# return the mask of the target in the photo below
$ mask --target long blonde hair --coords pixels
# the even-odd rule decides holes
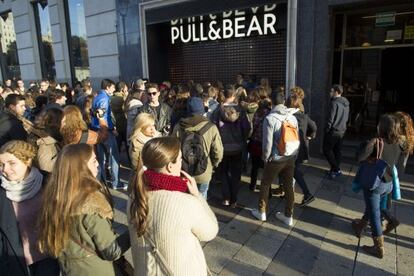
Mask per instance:
[[[140,113],[135,120],[135,123],[134,128],[131,135],[130,136],[129,140],[134,140],[145,127],[156,124],[155,123],[155,119],[153,115],[148,113],[143,113]]]
[[[87,163],[92,156],[93,148],[86,144],[77,144],[73,145],[68,145],[63,148],[57,160],[43,195],[40,219],[39,247],[41,251],[57,258],[66,245],[69,239],[69,233],[71,229],[71,218],[83,205],[88,195],[100,189],[101,185],[92,174],[87,165]]]
[[[144,145],[141,156],[143,164],[147,169],[158,171],[171,162],[176,163],[180,150],[180,141],[174,137],[160,137],[158,138],[153,138]],[[130,212],[130,221],[135,227],[138,236],[142,236],[145,232],[147,228],[148,204],[147,184],[143,176],[144,171],[142,169],[138,172],[136,172],[130,184],[132,186]]]

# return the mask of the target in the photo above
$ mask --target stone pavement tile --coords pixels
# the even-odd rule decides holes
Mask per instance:
[[[228,276],[232,275],[241,276],[258,276],[263,274],[263,270],[262,270],[256,268],[234,260],[230,260],[224,268],[218,275],[223,276]]]
[[[397,240],[397,270],[400,275],[413,275],[414,268],[414,264],[413,260],[414,256],[414,228],[413,205],[397,204],[396,211],[397,217],[401,224],[400,224],[396,230]],[[390,233],[390,236],[395,236],[395,233]]]
[[[307,275],[307,273],[302,271],[301,271],[296,267],[298,263],[302,262],[301,257],[300,255],[297,255],[301,252],[307,252],[305,251],[309,248],[307,248],[298,249],[301,251],[295,250],[297,251],[292,251],[287,255],[288,262],[274,262],[272,261],[267,269],[263,275],[273,275],[281,275],[298,276]]]
[[[314,208],[305,208],[300,210],[299,219],[279,250],[268,269],[268,273],[272,272],[278,275],[285,275],[287,266],[299,272],[307,274],[311,271],[319,253],[320,248],[329,225],[332,219],[333,214]]]
[[[257,268],[263,271],[267,268],[276,253],[279,249],[283,242],[283,240],[278,240],[270,239],[262,235],[254,234],[240,250],[235,256],[234,259],[244,264],[248,264]]]
[[[363,204],[360,200],[356,200],[352,198],[345,197],[341,197],[337,207],[333,207],[331,202],[331,207],[327,209],[326,201],[324,202],[320,202],[318,207],[325,206],[320,210],[328,210],[333,216],[330,225],[325,226],[326,232],[321,245],[319,254],[314,264],[310,274],[315,275],[331,275],[335,273],[342,275],[348,275],[352,270],[354,262],[355,252],[357,248],[357,238],[352,235],[350,224],[351,218],[362,216],[358,211],[351,213],[350,209],[356,207],[362,209]]]
[[[224,238],[230,241],[237,242],[235,243],[243,244],[255,233],[259,226],[260,226],[261,222],[257,220],[251,215],[249,210],[244,209],[220,231],[219,235]]]
[[[216,273],[220,273],[224,267],[233,257],[240,249],[242,245],[225,239],[221,237],[216,237],[213,241],[209,242],[203,249],[208,265],[211,271]]]
[[[213,211],[216,215],[218,221],[220,222],[227,223],[231,221],[240,211],[240,209],[233,209],[229,207],[223,206],[222,206],[221,202],[221,198],[220,198],[213,196],[209,198],[208,203]]]

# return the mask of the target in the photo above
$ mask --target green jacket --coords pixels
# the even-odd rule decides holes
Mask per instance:
[[[206,171],[202,174],[197,176],[193,176],[198,184],[208,184],[211,180],[213,168],[217,168],[223,157],[223,146],[222,142],[221,137],[217,128],[214,124],[210,122],[211,126],[203,136],[204,140],[204,146],[205,154],[210,157],[208,161],[208,165]],[[183,137],[184,130],[189,131],[199,131],[205,124],[210,123],[208,119],[200,115],[196,115],[187,117],[180,120],[179,122],[174,128],[172,136],[178,137],[179,138]]]
[[[108,201],[103,193],[99,192],[94,192],[89,196],[77,214],[72,217],[72,222],[70,232],[70,237],[65,247],[58,258],[62,270],[64,274],[69,276],[88,275],[106,275],[110,276],[117,275],[122,275],[113,262],[121,257],[124,252],[130,247],[129,233],[127,231],[119,236],[114,233],[112,228],[111,221],[113,218],[113,211]]]

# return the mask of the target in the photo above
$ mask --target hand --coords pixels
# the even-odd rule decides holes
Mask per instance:
[[[119,134],[115,128],[112,132],[115,137],[119,135]]]
[[[195,179],[186,172],[182,170],[181,173],[184,177],[188,179],[187,184],[190,194],[196,196],[200,195]]]

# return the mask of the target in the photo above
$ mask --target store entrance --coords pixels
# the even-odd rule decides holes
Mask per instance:
[[[382,113],[385,113],[397,111],[403,111],[410,114],[413,118],[414,114],[414,110],[412,102],[410,99],[410,95],[413,88],[413,73],[411,69],[414,63],[414,47],[406,47],[402,48],[390,48],[382,50],[381,76],[382,90],[381,96]]]

